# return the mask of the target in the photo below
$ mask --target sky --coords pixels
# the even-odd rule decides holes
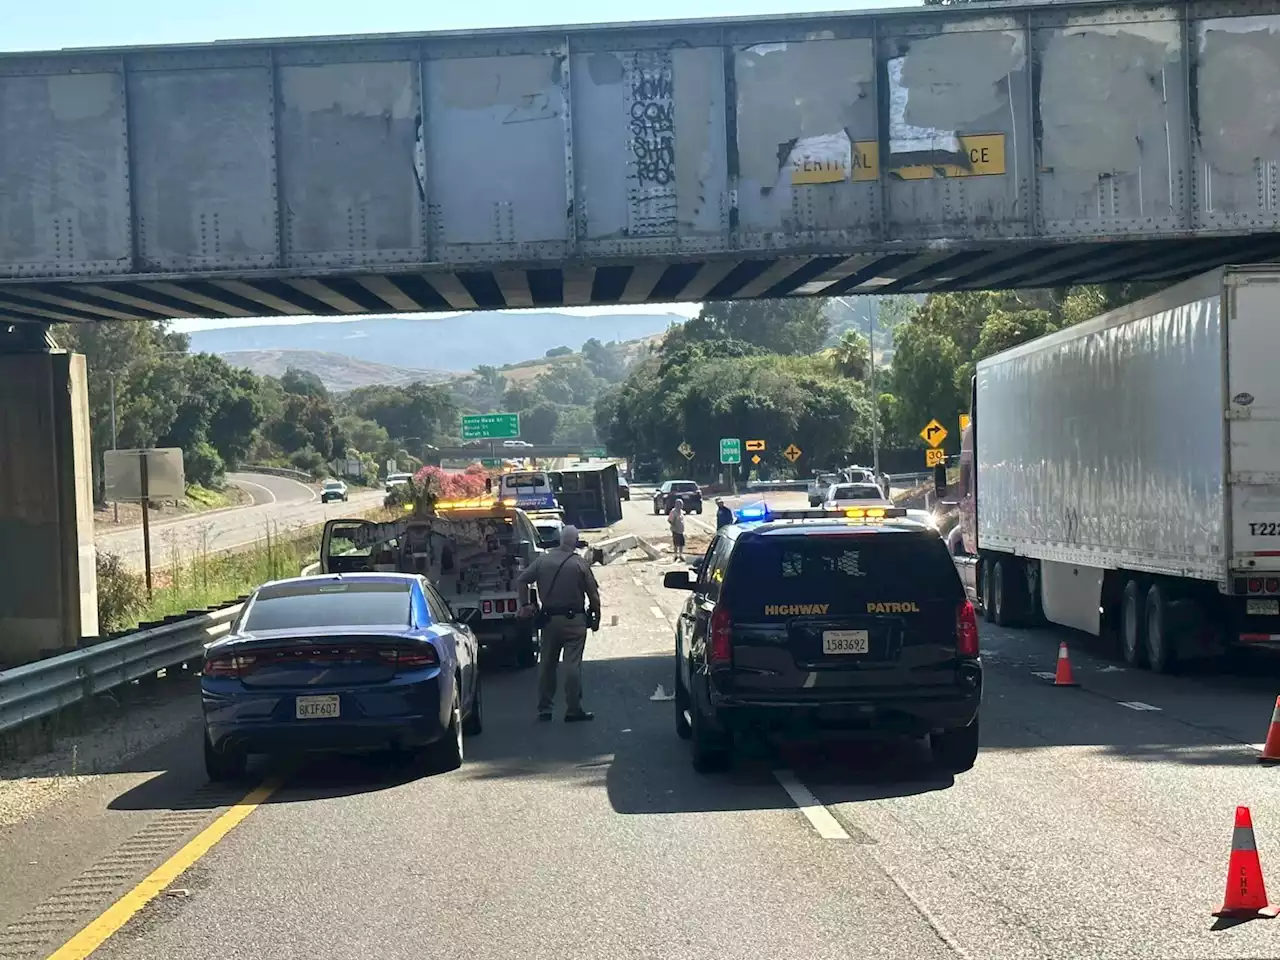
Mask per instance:
[[[911,0],[670,0],[649,0],[634,4],[600,0],[487,0],[483,3],[452,3],[439,0],[192,0],[178,3],[168,0],[60,0],[43,4],[7,0],[0,24],[0,50],[45,50],[69,47],[208,42],[213,40],[476,29],[545,25],[763,15],[916,6]]]
[[[603,0],[488,0],[484,3],[450,3],[439,0],[192,0],[176,4],[171,0],[61,0],[48,4],[8,2],[0,26],[0,50],[12,51],[203,42],[238,39],[431,31],[784,14],[802,12],[851,11],[919,5],[909,0],[739,0],[648,0],[640,5]],[[184,332],[221,327],[255,325],[266,321],[246,318],[238,320],[177,320],[172,328]],[[635,308],[575,308],[566,312],[592,314],[635,313]],[[697,304],[671,306],[670,311],[688,316],[696,312]],[[309,322],[320,318],[271,319],[275,323]]]

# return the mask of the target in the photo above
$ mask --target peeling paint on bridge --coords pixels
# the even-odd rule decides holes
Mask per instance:
[[[855,14],[299,40],[0,55],[0,321],[366,313],[1026,286],[1129,280],[1174,280],[1220,263],[1280,258],[1280,0],[1213,0],[1191,4],[1002,4]]]

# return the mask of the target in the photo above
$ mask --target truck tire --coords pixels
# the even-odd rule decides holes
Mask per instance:
[[[1020,597],[1025,591],[1022,586],[1022,572],[1017,565],[1017,561],[1011,558],[1003,558],[995,562],[993,570],[993,591],[992,602],[994,621],[998,626],[1012,626],[1016,624],[1021,608]]]
[[[1175,627],[1171,620],[1168,601],[1159,583],[1152,585],[1147,592],[1144,611],[1146,659],[1152,671],[1158,673],[1170,673],[1177,665],[1177,640]]]
[[[994,588],[993,563],[982,561],[982,568],[981,597],[984,620],[990,623],[995,622],[995,612],[993,598]]]
[[[1137,578],[1128,580],[1125,586],[1121,602],[1120,621],[1120,636],[1121,654],[1126,664],[1136,667],[1146,666],[1147,651],[1146,646],[1146,623],[1144,585]]]

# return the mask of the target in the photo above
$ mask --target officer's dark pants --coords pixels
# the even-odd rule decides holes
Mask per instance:
[[[563,652],[564,663],[564,688],[567,714],[582,713],[581,666],[588,629],[585,614],[579,614],[571,618],[560,616],[552,616],[549,623],[541,629],[538,688],[539,698],[538,713],[551,712],[557,688],[557,668]]]

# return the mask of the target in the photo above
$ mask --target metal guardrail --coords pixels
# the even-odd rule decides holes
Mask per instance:
[[[156,674],[159,670],[201,658],[206,645],[229,631],[230,624],[242,607],[241,602],[216,611],[130,634],[87,647],[0,672],[0,733],[52,714],[66,707],[135,680]]]
[[[308,473],[290,468],[284,468],[262,465],[244,464],[237,468],[239,472],[255,473],[294,479],[306,483],[314,482],[313,476]]]

